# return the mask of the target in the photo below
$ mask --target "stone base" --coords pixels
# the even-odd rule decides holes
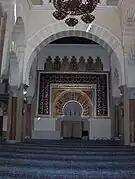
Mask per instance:
[[[135,143],[130,143],[130,146],[135,146]]]
[[[10,144],[14,144],[19,143],[19,141],[13,140],[7,140],[6,143]]]

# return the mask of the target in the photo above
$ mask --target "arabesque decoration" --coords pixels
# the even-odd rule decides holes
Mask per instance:
[[[50,100],[52,96],[51,94],[50,96],[50,85],[53,84],[68,84],[75,85],[73,84],[82,85],[96,85],[96,116],[108,116],[108,102],[107,98],[108,90],[108,82],[107,77],[108,73],[86,73],[88,74],[82,73],[60,73],[62,74],[54,73],[46,73],[42,72],[38,75],[40,75],[39,87],[38,102],[38,115],[45,115],[49,116],[50,114]],[[71,95],[71,93],[68,94]]]

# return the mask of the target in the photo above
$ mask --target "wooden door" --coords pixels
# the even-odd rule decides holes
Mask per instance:
[[[63,138],[71,138],[72,136],[72,121],[63,121]]]
[[[80,121],[74,121],[72,124],[72,137],[75,138],[81,138],[82,134],[82,126]]]

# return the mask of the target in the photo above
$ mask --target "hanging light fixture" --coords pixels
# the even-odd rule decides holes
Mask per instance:
[[[62,20],[66,18],[65,23],[69,26],[74,26],[78,23],[78,19],[77,19],[73,16],[81,16],[81,20],[86,23],[88,24],[92,22],[95,18],[96,17],[90,14],[95,10],[95,9],[97,5],[99,2],[99,0],[53,0],[53,4],[56,10],[57,11],[53,12],[53,16],[58,20]],[[65,17],[70,16],[67,18]]]

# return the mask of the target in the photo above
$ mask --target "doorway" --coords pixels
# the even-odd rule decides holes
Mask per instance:
[[[64,114],[64,115],[61,125],[61,136],[64,138],[74,139],[81,138],[82,136],[82,132],[83,124],[81,115],[82,115],[83,110],[81,104],[80,104],[76,101],[69,101],[69,102],[65,104],[63,108]]]

